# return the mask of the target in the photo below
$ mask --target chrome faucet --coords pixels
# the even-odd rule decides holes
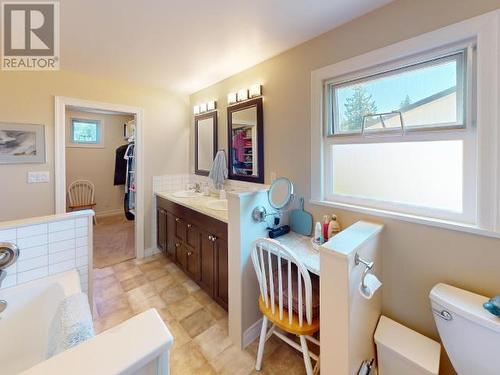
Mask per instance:
[[[10,266],[15,263],[19,256],[19,249],[16,244],[4,242],[0,242],[0,288],[5,277],[6,279],[7,273],[6,269]]]
[[[199,183],[195,183],[194,186],[194,191],[197,193],[201,193],[201,184]]]

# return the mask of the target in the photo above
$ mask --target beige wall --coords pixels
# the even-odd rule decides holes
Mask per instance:
[[[124,189],[124,185],[114,186],[115,156],[115,150],[120,146],[127,143],[123,136],[123,126],[127,121],[132,120],[135,116],[103,114],[84,112],[66,111],[66,186],[69,186],[74,180],[82,179],[91,181],[95,187],[95,199],[96,205],[95,210],[97,214],[113,213],[111,211],[123,210]],[[70,144],[71,131],[70,126],[72,118],[92,120],[98,120],[101,124],[103,136],[103,143],[102,147],[75,146]]]
[[[54,195],[54,96],[64,96],[144,108],[144,154],[145,198],[145,248],[151,247],[152,176],[170,173],[186,173],[188,169],[188,151],[186,146],[189,138],[187,97],[160,90],[146,88],[125,83],[121,81],[113,81],[67,71],[49,72],[10,72],[0,71],[0,122],[9,122],[45,124],[46,128],[47,163],[27,165],[0,165],[0,221],[5,220],[51,214],[55,212]],[[26,184],[27,171],[45,170],[50,171],[50,184]]]
[[[399,0],[353,21],[221,82],[192,95],[190,99],[192,105],[212,99],[218,99],[219,115],[219,147],[227,147],[226,94],[257,82],[263,84],[264,100],[265,157],[266,183],[272,172],[289,177],[294,181],[297,193],[306,197],[306,202],[310,197],[310,75],[312,70],[475,16],[500,7],[499,0]],[[344,226],[362,219],[386,224],[383,236],[383,310],[386,315],[435,339],[437,335],[427,295],[436,282],[445,282],[487,295],[499,294],[500,290],[498,267],[500,263],[500,240],[377,217],[371,217],[345,211],[335,210]],[[319,206],[306,205],[318,220],[323,214],[333,211]],[[442,373],[450,373],[449,363],[445,360]],[[192,170],[192,153],[190,152]]]

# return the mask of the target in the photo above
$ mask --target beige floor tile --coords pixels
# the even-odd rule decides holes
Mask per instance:
[[[96,288],[94,291],[94,295],[96,302],[107,300],[118,296],[123,295],[124,292],[119,282],[116,282],[103,288]]]
[[[139,275],[120,281],[120,283],[124,291],[126,292],[139,287],[143,285],[148,283],[148,281],[144,275]]]
[[[164,289],[164,290],[160,293],[161,299],[162,297],[169,307],[170,306],[177,302],[181,301],[189,296],[189,294],[185,288],[181,285],[174,285],[176,286],[169,287]]]
[[[214,302],[214,300],[203,290],[200,289],[190,294],[198,301],[198,302],[204,306],[205,306],[210,303]]]
[[[165,321],[165,323],[167,327],[171,333],[174,338],[174,343],[173,348],[178,348],[182,346],[191,341],[191,339],[187,332],[184,329],[177,321]]]
[[[186,288],[188,292],[192,293],[197,291],[201,289],[200,288],[198,284],[192,280],[191,279],[187,279],[182,285]]]
[[[194,340],[199,346],[202,353],[209,361],[213,359],[221,353],[231,345],[231,340],[228,336],[226,330],[217,325],[214,325],[209,328],[197,336]]]
[[[113,268],[111,267],[107,267],[105,268],[94,268],[93,275],[94,279],[99,279],[113,274],[114,272]]]
[[[170,355],[170,359],[171,371],[172,375],[190,375],[199,369],[207,363],[206,360],[199,350],[196,344],[192,342],[190,342],[180,347],[173,349]]]
[[[114,273],[115,277],[120,281],[121,281],[134,277],[139,276],[143,276],[143,272],[136,266],[135,266],[126,270],[118,272],[116,270]]]
[[[145,272],[144,273],[148,280],[152,281],[160,278],[164,276],[169,275],[168,271],[164,268],[156,268]]]
[[[216,370],[218,374],[227,375],[249,375],[254,369],[255,361],[253,357],[245,351],[240,350],[237,346],[232,345],[225,350],[210,361],[211,366]]]
[[[95,278],[94,276],[94,288],[98,289],[107,287],[108,286],[113,284],[114,283],[118,282],[118,281],[114,275],[115,274],[110,274],[110,275],[102,277],[103,278]]]
[[[168,308],[162,308],[157,310],[160,316],[164,322],[171,322],[176,321],[169,311]]]
[[[273,375],[279,375],[283,374],[292,375],[301,375],[306,374],[302,354],[283,342],[269,357],[267,357],[263,362],[263,368],[266,372],[266,374]],[[314,366],[316,362],[312,361],[312,365]]]
[[[113,265],[112,267],[115,273],[116,272],[122,272],[130,269],[136,267],[135,259],[131,259],[133,260],[130,260]]]
[[[217,373],[209,363],[205,363],[203,366],[191,373],[193,374],[190,375],[217,375]]]
[[[145,284],[126,292],[126,294],[130,304],[135,303],[139,301],[152,297],[156,295],[156,292],[154,288],[149,284]]]
[[[143,312],[152,308],[154,308],[158,310],[162,309],[166,307],[166,303],[159,296],[155,295],[153,296],[143,300],[138,300],[131,303],[130,304],[131,309],[137,314]]]
[[[200,309],[180,321],[179,322],[190,336],[192,338],[197,336],[206,330],[213,325],[215,325],[215,321],[208,312],[203,309]]]
[[[169,311],[176,320],[180,321],[186,317],[192,314],[203,307],[199,304],[193,297],[189,296],[182,300],[172,304],[168,305]]]
[[[163,291],[166,288],[177,284],[178,282],[175,277],[169,274],[166,275],[161,277],[151,282],[157,292],[159,293]]]
[[[118,310],[99,320],[99,327],[101,332],[117,325],[121,323],[135,315],[133,311],[129,308]]]
[[[288,345],[285,343],[275,335],[272,335],[267,341],[265,345],[264,354],[264,359],[268,358],[271,354],[272,355],[281,345]],[[252,357],[256,358],[258,349],[259,342],[259,338],[258,338],[253,342],[245,349]]]
[[[138,265],[138,266],[141,270],[143,272],[146,274],[150,271],[161,268],[164,268],[166,264],[165,262],[164,262],[160,259],[159,259],[154,260],[154,261]]]
[[[100,319],[104,318],[105,316],[122,309],[126,309],[130,307],[127,300],[121,295],[107,300],[101,301],[96,301],[96,305],[97,309]]]
[[[219,305],[215,302],[208,303],[205,307],[213,317],[214,319],[219,320],[224,318],[227,317],[227,312]]]

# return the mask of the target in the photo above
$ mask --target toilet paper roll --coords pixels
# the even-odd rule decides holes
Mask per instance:
[[[380,287],[382,284],[378,278],[374,275],[370,273],[368,273],[365,277],[365,289],[360,282],[359,286],[359,290],[361,295],[366,299],[371,299],[375,293]]]

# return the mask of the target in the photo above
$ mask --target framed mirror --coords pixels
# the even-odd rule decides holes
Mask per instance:
[[[208,176],[213,161],[217,151],[217,111],[216,111],[195,116],[195,174],[200,175]]]
[[[234,105],[227,108],[228,128],[228,179],[260,183],[264,183],[264,145],[263,122],[263,109],[262,98],[257,98]]]

